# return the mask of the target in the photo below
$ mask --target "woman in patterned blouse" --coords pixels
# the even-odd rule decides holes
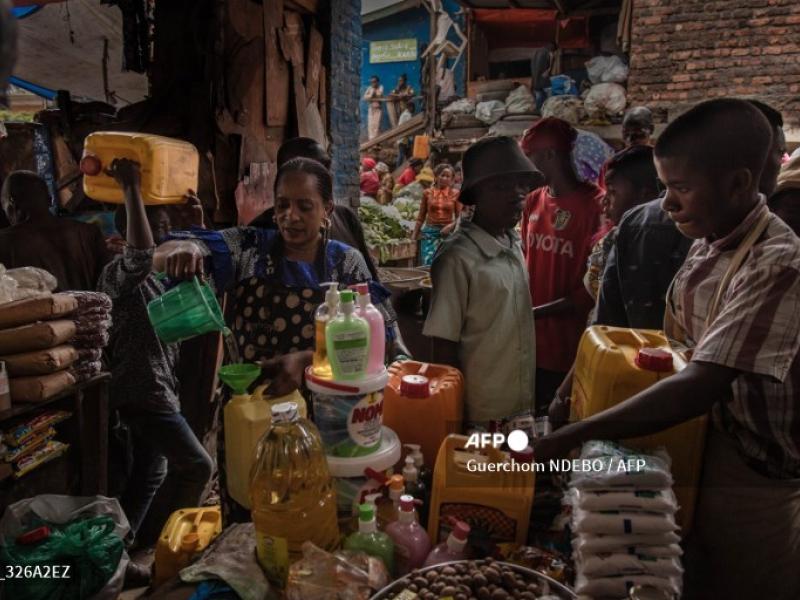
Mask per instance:
[[[274,219],[278,230],[250,227],[239,227],[216,231],[173,232],[171,241],[159,246],[153,262],[172,278],[185,279],[204,273],[209,274],[218,291],[228,291],[233,304],[233,323],[229,324],[245,361],[262,363],[265,376],[272,378],[267,394],[281,395],[302,388],[304,368],[310,364],[314,345],[314,309],[325,300],[322,282],[335,281],[343,288],[359,282],[369,282],[373,304],[383,311],[390,341],[395,338],[396,316],[387,301],[390,294],[378,283],[373,281],[363,257],[357,250],[328,238],[329,216],[333,208],[331,173],[321,164],[308,158],[295,158],[283,164],[276,177]]]

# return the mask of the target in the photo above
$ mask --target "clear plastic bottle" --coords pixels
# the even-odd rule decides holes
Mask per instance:
[[[395,548],[395,567],[397,576],[405,575],[414,569],[421,568],[431,550],[431,542],[427,532],[418,522],[415,507],[416,500],[411,495],[402,495],[400,502],[400,507],[397,520],[392,523],[386,528],[386,532],[393,541]]]
[[[424,456],[421,451],[421,444],[404,444],[403,446],[409,449],[409,454],[414,460],[414,464],[418,472],[418,478],[425,486],[427,493],[430,493],[432,482],[432,470],[425,465],[424,460]],[[427,499],[421,499],[424,500],[427,502]]]
[[[358,306],[356,314],[368,322],[370,329],[370,345],[367,372],[369,374],[376,374],[382,372],[385,367],[384,363],[385,359],[385,325],[383,315],[370,301],[369,287],[367,283],[362,283],[351,286],[358,294]]]
[[[285,586],[290,563],[302,557],[301,546],[307,539],[324,550],[333,550],[339,542],[336,500],[331,478],[319,433],[314,423],[299,417],[297,403],[287,402],[273,405],[271,426],[260,440],[250,478],[251,512],[256,531],[257,558],[271,582],[280,587]]]
[[[335,317],[338,311],[339,299],[338,285],[335,281],[321,284],[323,288],[327,288],[325,295],[325,301],[315,310],[315,349],[312,362],[314,374],[319,377],[328,379],[332,378],[332,372],[327,352],[326,331],[327,324]]]
[[[359,506],[359,530],[347,537],[344,543],[344,550],[363,552],[371,556],[381,559],[390,574],[394,574],[394,543],[388,535],[378,530],[374,504],[364,503]]]
[[[425,561],[424,566],[427,567],[447,562],[453,561],[464,560],[466,557],[465,549],[470,531],[470,526],[466,523],[462,521],[457,521],[452,531],[446,541],[436,546],[430,553]]]

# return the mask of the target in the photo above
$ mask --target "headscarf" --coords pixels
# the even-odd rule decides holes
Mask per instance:
[[[376,160],[370,157],[364,157],[361,162],[362,168],[365,170],[374,170],[377,164]]]
[[[435,181],[435,177],[433,171],[430,167],[426,167],[421,170],[419,174],[416,178],[416,181],[423,182],[433,183]]]
[[[525,154],[529,155],[540,150],[551,149],[563,152],[570,152],[577,136],[577,131],[566,121],[553,117],[548,117],[539,120],[524,133],[520,146]]]
[[[374,169],[379,175],[383,175],[388,173],[391,171],[390,170],[387,164],[383,162],[379,162],[375,165]]]

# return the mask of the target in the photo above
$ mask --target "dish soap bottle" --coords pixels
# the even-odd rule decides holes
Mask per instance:
[[[358,307],[356,314],[368,322],[370,330],[370,346],[367,370],[367,374],[376,374],[382,372],[385,367],[384,363],[385,359],[385,327],[383,315],[370,301],[369,286],[366,282],[351,287],[358,293]]]
[[[393,540],[395,547],[395,566],[397,576],[402,576],[422,566],[431,550],[430,538],[425,530],[417,521],[415,506],[416,501],[411,495],[402,495],[400,502],[400,506],[397,520],[389,525],[386,529],[386,534]]]
[[[382,560],[389,574],[394,574],[394,544],[390,537],[385,533],[378,531],[375,513],[375,504],[364,503],[359,506],[359,517],[358,532],[354,533],[347,537],[344,543],[344,549],[368,554]]]
[[[325,295],[325,301],[315,310],[315,350],[313,356],[313,372],[316,376],[327,379],[332,378],[332,373],[327,351],[326,334],[326,328],[328,324],[336,315],[338,310],[339,300],[338,284],[335,281],[321,284],[323,288],[327,288]]]
[[[333,551],[339,541],[336,499],[328,466],[319,432],[313,422],[299,417],[297,403],[285,402],[271,406],[271,425],[259,442],[250,478],[251,513],[256,532],[257,559],[270,581],[280,587],[284,587],[287,581],[289,564],[302,558],[301,546],[307,539],[323,550]]]
[[[466,523],[462,521],[457,521],[452,531],[446,541],[436,546],[430,553],[424,563],[425,568],[431,566],[447,562],[463,560],[467,557],[465,550],[470,530],[470,526]]]
[[[363,319],[355,314],[354,293],[349,290],[345,290],[340,293],[340,312],[334,319],[328,322],[326,329],[326,347],[333,374],[333,379],[337,381],[350,381],[362,379],[366,372],[370,342],[370,328],[368,323]]]
[[[428,508],[425,502],[427,495],[427,490],[425,486],[420,480],[413,456],[408,455],[405,460],[405,466],[402,471],[405,482],[406,493],[420,501],[419,515],[422,522],[427,522],[428,512]]]

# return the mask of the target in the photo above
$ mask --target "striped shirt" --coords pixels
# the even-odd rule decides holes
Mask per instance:
[[[764,198],[731,234],[717,241],[697,240],[692,247],[685,263],[675,278],[669,303],[674,313],[674,323],[668,327],[667,335],[693,348],[692,360],[726,366],[740,372],[732,384],[732,401],[716,403],[713,410],[714,426],[734,437],[744,458],[759,472],[772,478],[800,478],[800,285],[800,240],[780,218],[770,213],[767,229],[757,241],[722,295],[716,318],[707,326],[706,321],[718,283],[724,276],[740,242],[767,210]]]

